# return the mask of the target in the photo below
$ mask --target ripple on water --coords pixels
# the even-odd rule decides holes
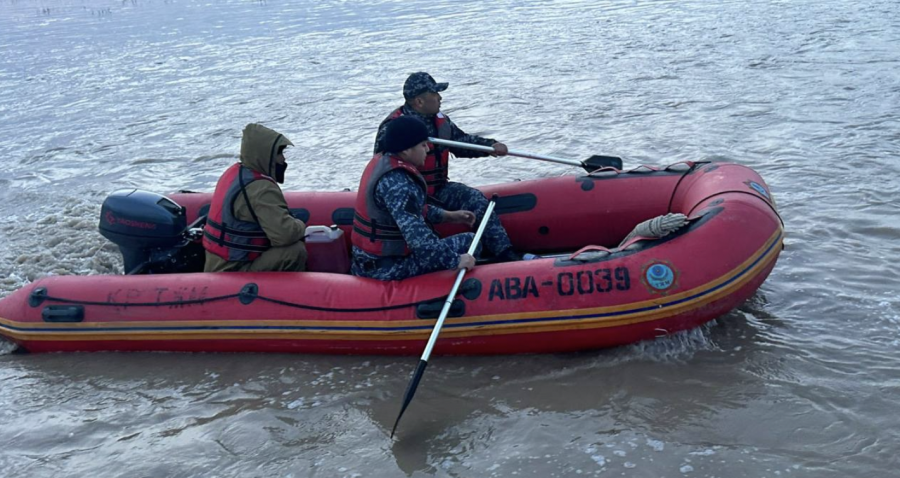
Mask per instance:
[[[443,95],[446,112],[467,132],[501,139],[515,149],[575,158],[605,153],[623,155],[628,167],[686,160],[734,161],[757,169],[775,194],[786,225],[788,246],[762,290],[738,310],[700,329],[616,349],[578,354],[505,357],[443,357],[433,362],[394,442],[386,438],[415,359],[171,354],[30,356],[0,354],[1,466],[9,475],[262,476],[572,476],[586,474],[605,476],[890,476],[896,448],[900,328],[896,289],[898,160],[898,14],[895,1],[857,2],[480,2],[183,2],[42,0],[0,3],[0,167],[0,296],[47,274],[112,274],[122,269],[118,252],[95,232],[100,203],[109,192],[122,188],[210,191],[224,168],[238,157],[242,126],[262,121],[293,139],[286,189],[328,191],[354,188],[371,152],[375,126],[402,101],[400,87],[407,73],[426,69],[451,86]],[[518,158],[454,159],[452,179],[475,185],[572,173],[568,168]]]

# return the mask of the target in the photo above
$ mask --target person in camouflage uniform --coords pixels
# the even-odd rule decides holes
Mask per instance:
[[[384,134],[385,152],[374,155],[363,175],[358,192],[351,241],[353,245],[351,273],[358,276],[382,280],[399,280],[439,270],[473,268],[475,263],[474,257],[466,253],[474,237],[474,233],[463,233],[440,239],[427,223],[452,223],[474,225],[475,213],[466,210],[450,211],[426,205],[426,182],[416,168],[423,163],[428,150],[426,125],[415,117],[406,117],[391,122]]]
[[[419,118],[426,124],[428,136],[491,147],[495,150],[493,155],[507,155],[507,146],[495,140],[465,133],[440,111],[441,99],[440,92],[446,90],[448,83],[437,83],[428,73],[418,72],[410,75],[405,82],[403,90],[405,104],[396,109],[383,120],[379,127],[375,142],[375,153],[383,152],[386,127],[392,120],[404,116]],[[428,202],[452,210],[468,210],[474,212],[479,221],[483,216],[489,203],[483,193],[462,183],[449,182],[447,172],[449,154],[459,157],[483,157],[491,154],[459,148],[448,148],[435,145],[429,152],[424,166],[419,168],[428,183]],[[521,260],[522,256],[514,250],[508,235],[496,214],[489,218],[483,235],[485,247],[501,261]]]

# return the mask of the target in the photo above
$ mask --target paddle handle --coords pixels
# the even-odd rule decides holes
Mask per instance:
[[[585,167],[581,161],[561,158],[533,153],[514,150],[508,150],[507,155],[535,159],[563,164],[580,167]],[[488,146],[484,146],[461,142],[429,137],[428,141],[438,145],[468,149],[488,153],[494,153],[494,149]]]
[[[450,308],[464,277],[467,271],[466,269],[459,270],[453,286],[445,302],[424,350],[421,360],[427,362],[431,353]],[[492,199],[486,210],[472,242],[468,250],[468,255],[474,255],[487,224],[496,204],[496,199]]]

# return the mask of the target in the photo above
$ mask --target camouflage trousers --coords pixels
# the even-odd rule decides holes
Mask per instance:
[[[360,254],[354,249],[351,271],[352,275],[387,281],[400,280],[440,270],[441,266],[429,256],[414,254],[391,261],[382,259],[380,264],[364,253]],[[439,240],[459,254],[467,253],[470,245],[474,237],[474,233],[460,233]],[[476,250],[476,256],[480,251],[480,245]]]
[[[441,202],[444,209],[449,211],[460,210],[468,210],[474,213],[478,221],[482,219],[487,208],[489,201],[482,192],[461,183],[450,182],[438,188],[435,194],[436,199]],[[501,223],[495,210],[489,219],[482,238],[482,242],[488,251],[497,256],[512,250],[512,245],[508,235]]]

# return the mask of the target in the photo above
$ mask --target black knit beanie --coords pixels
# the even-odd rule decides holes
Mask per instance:
[[[428,131],[426,125],[420,119],[410,116],[401,116],[387,123],[383,144],[385,152],[391,153],[395,154],[410,148],[428,139]]]

